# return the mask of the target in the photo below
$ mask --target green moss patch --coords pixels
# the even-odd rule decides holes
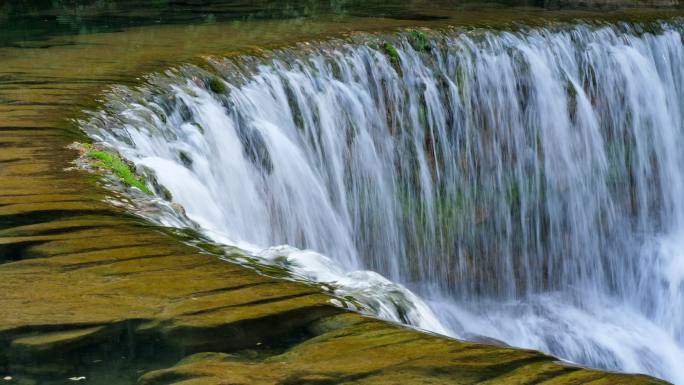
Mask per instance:
[[[431,49],[427,35],[423,32],[416,30],[409,30],[409,40],[413,47],[420,52],[429,52]]]
[[[384,50],[390,58],[391,62],[394,64],[398,64],[399,60],[399,54],[397,48],[392,45],[393,44],[387,43],[383,46]]]
[[[151,196],[152,191],[148,188],[140,177],[136,175],[129,165],[124,162],[118,155],[109,152],[97,150],[90,150],[87,154],[88,158],[99,160],[97,165],[110,171],[120,178],[121,181],[128,186],[137,188]]]
[[[225,85],[224,82],[220,79],[216,77],[213,77],[209,79],[208,83],[209,87],[213,92],[218,94],[222,94],[226,93],[227,90]]]

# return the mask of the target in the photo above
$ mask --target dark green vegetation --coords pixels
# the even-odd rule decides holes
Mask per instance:
[[[416,30],[409,30],[408,32],[410,41],[413,47],[417,50],[421,52],[426,52],[430,50],[430,46],[427,35],[424,32]]]
[[[211,77],[208,82],[209,83],[209,87],[213,92],[218,94],[222,94],[226,92],[226,87],[224,82],[220,79],[216,77]]]
[[[386,43],[383,47],[393,64],[398,64],[399,62],[399,55],[397,49],[390,43]]]

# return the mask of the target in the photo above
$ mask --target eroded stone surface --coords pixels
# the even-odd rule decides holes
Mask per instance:
[[[354,314],[332,316],[320,322],[326,324],[320,335],[295,346],[287,352],[262,359],[248,359],[234,355],[218,353],[201,353],[188,357],[171,368],[147,373],[141,379],[141,384],[148,385],[175,384],[411,384],[577,384],[583,383],[602,384],[656,384],[660,382],[645,376],[627,376],[561,365],[552,358],[530,350],[516,350],[450,340],[388,325],[378,320],[366,319]]]

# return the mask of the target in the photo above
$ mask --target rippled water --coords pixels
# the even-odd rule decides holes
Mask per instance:
[[[83,124],[92,137],[114,148],[155,179],[158,194],[175,203],[177,218],[157,218],[170,225],[185,215],[215,241],[241,246],[254,254],[312,280],[335,283],[342,295],[351,295],[380,316],[460,338],[492,337],[516,346],[536,348],[576,363],[621,371],[647,373],[684,385],[684,216],[684,161],[683,157],[684,49],[679,23],[647,27],[579,25],[505,32],[407,32],[397,37],[368,36],[361,43],[334,42],[279,52],[271,59],[212,60],[213,71],[187,66],[153,77],[139,89],[118,88],[108,96],[106,107]]]

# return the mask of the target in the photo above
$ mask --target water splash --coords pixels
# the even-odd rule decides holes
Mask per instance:
[[[341,291],[361,299],[382,316],[454,336],[488,335],[514,345],[540,349],[577,363],[609,369],[647,373],[684,384],[684,291],[684,161],[683,157],[684,49],[679,24],[662,24],[645,33],[642,26],[571,26],[504,32],[483,31],[434,33],[410,32],[394,38],[369,37],[362,43],[337,42],[276,53],[272,59],[212,60],[213,72],[188,66],[152,78],[138,90],[120,88],[111,94],[105,107],[83,125],[94,138],[118,150],[171,193],[172,201],[183,206],[188,217],[217,241],[240,245],[271,261],[282,259],[297,273],[309,279],[337,283]],[[410,291],[390,281],[400,282],[429,300],[427,305]],[[303,251],[269,246],[289,244]]]

